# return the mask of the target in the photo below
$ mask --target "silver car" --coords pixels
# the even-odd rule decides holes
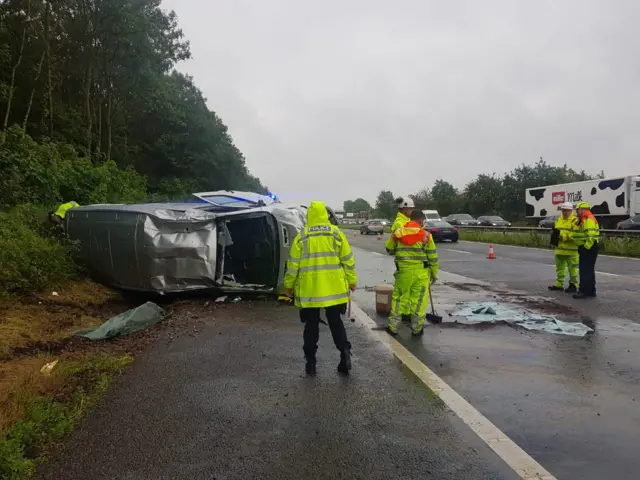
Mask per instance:
[[[383,233],[386,221],[377,219],[371,219],[373,220],[368,220],[364,222],[364,223],[360,228],[360,233],[364,235],[375,234],[379,234]]]
[[[195,194],[195,201],[180,203],[158,203],[131,205],[93,205],[80,207],[70,210],[65,219],[67,231],[71,239],[79,242],[79,257],[86,265],[94,277],[114,286],[128,290],[154,292],[163,294],[213,288],[233,292],[281,292],[290,244],[306,223],[306,207],[283,205],[271,197],[248,192],[217,191]]]

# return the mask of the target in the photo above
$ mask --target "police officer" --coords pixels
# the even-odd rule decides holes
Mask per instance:
[[[599,249],[599,224],[590,209],[590,205],[586,202],[581,202],[576,205],[577,223],[574,239],[578,247],[579,261],[579,273],[580,279],[579,292],[572,296],[577,299],[596,297],[595,266]]]
[[[354,257],[346,237],[338,227],[330,223],[327,209],[323,202],[313,201],[307,211],[307,223],[302,232],[296,236],[292,243],[284,280],[285,294],[295,298],[295,303],[300,309],[300,319],[305,324],[303,337],[304,341],[303,349],[306,361],[305,371],[309,375],[316,375],[316,354],[319,335],[320,309],[324,308],[335,345],[340,353],[339,373],[347,375],[351,368],[351,348],[341,316],[350,296],[350,291],[355,291],[357,280]]]

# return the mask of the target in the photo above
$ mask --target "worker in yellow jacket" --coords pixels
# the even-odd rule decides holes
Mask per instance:
[[[70,209],[75,208],[80,206],[76,201],[71,201],[60,205],[55,212],[49,212],[49,220],[55,225],[61,225],[66,217],[66,214]]]
[[[320,309],[324,308],[335,345],[341,354],[337,372],[347,375],[351,367],[351,348],[341,316],[350,297],[350,292],[355,290],[357,282],[353,253],[345,235],[338,227],[330,223],[328,213],[323,202],[313,201],[307,211],[307,224],[301,233],[296,236],[292,243],[284,279],[285,295],[295,298],[295,303],[300,309],[300,319],[305,325],[303,337],[304,341],[303,349],[306,360],[306,373],[313,376],[316,372],[316,354],[319,335]]]
[[[573,214],[573,206],[569,201],[561,205],[561,215],[556,221],[554,227],[557,238],[557,244],[555,250],[556,280],[555,284],[549,287],[549,290],[556,291],[564,291],[568,293],[577,293],[578,289],[578,247],[574,240],[574,233],[576,230],[577,217]],[[565,277],[568,269],[569,275],[569,285],[565,290]]]
[[[436,280],[439,269],[439,263],[434,240],[430,233],[423,228],[425,216],[421,210],[414,210],[410,216],[410,221],[395,231],[387,241],[385,245],[387,252],[395,257],[396,268],[390,315],[387,330],[391,335],[396,335],[401,321],[402,312],[407,311],[411,312],[412,335],[418,336],[423,334],[424,322],[429,301],[429,283]]]
[[[404,226],[408,222],[410,221],[410,214],[415,210],[415,205],[412,199],[408,195],[404,197],[400,197],[395,200],[398,210],[398,212],[391,227],[391,235],[398,229]],[[411,322],[411,315],[408,309],[410,304],[407,302],[402,302],[402,310],[400,314],[403,321],[408,323]]]
[[[395,232],[399,228],[403,226],[410,221],[410,216],[411,212],[415,209],[415,205],[412,199],[408,196],[404,197],[400,197],[395,200],[398,208],[398,212],[391,227],[391,233]]]
[[[590,209],[590,205],[586,202],[581,202],[576,205],[577,219],[576,231],[574,234],[574,240],[578,247],[580,284],[578,293],[573,295],[574,298],[580,299],[596,297],[596,290],[595,267],[599,249],[599,224]]]

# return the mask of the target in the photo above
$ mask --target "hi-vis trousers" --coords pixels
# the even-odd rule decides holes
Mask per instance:
[[[429,286],[430,276],[428,268],[419,268],[415,269],[397,270],[394,275],[395,279],[389,321],[389,329],[393,332],[397,332],[403,314],[408,312],[411,316],[411,322],[413,333],[419,333],[424,327],[425,318],[429,299]]]

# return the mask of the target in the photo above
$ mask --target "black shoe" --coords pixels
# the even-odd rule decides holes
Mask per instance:
[[[565,291],[565,293],[576,293],[578,291],[576,286],[575,285],[571,285],[563,291]]]
[[[307,360],[305,367],[306,374],[311,376],[316,375],[316,363],[315,359],[311,360]]]
[[[386,328],[387,333],[388,333],[394,337],[398,335],[398,332],[393,330],[388,326]]]
[[[348,375],[352,367],[351,360],[351,353],[349,349],[345,349],[341,351],[340,358],[340,362],[337,369],[339,373],[343,374]]]
[[[582,292],[578,292],[578,293],[573,295],[573,298],[576,299],[580,299],[595,298],[596,296],[595,294],[591,295],[588,295]]]
[[[412,336],[417,337],[423,336],[424,332],[424,328],[421,328],[420,330],[412,332]]]
[[[563,288],[555,285],[551,286],[550,286],[547,288],[551,291],[563,291]]]

